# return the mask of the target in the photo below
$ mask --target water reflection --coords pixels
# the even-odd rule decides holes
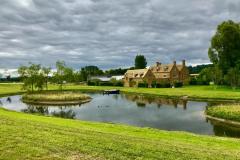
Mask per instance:
[[[212,124],[214,133],[217,136],[234,137],[240,137],[240,128],[236,126],[228,124],[223,123],[215,120],[208,119],[208,121]]]
[[[35,113],[43,115],[48,115],[49,113],[48,107],[44,106],[31,105],[29,104],[28,103],[27,108],[21,110],[22,112],[29,113]]]
[[[200,134],[214,135],[223,136],[240,137],[240,129],[237,127],[221,124],[211,120],[207,120],[203,112],[209,107],[216,104],[204,102],[188,101],[181,99],[169,99],[151,96],[147,96],[132,94],[106,95],[102,95],[101,93],[87,93],[93,98],[91,102],[80,105],[70,106],[54,106],[32,105],[21,102],[21,96],[15,96],[5,97],[0,99],[0,104],[7,109],[29,113],[55,116],[65,118],[70,118],[91,121],[119,123],[143,127],[148,127],[174,131],[185,131]]]
[[[45,105],[37,105],[27,104],[27,108],[21,110],[22,112],[35,114],[46,115],[50,115],[63,118],[74,119],[76,115],[76,114],[72,109],[68,109],[72,107],[70,106],[59,106],[57,107],[55,106],[53,111],[51,111],[50,107],[49,107]]]
[[[10,97],[9,97],[5,100],[9,103],[13,102],[12,101]]]
[[[150,104],[156,104],[158,108],[159,108],[164,105],[164,106],[169,105],[175,107],[173,108],[178,108],[178,104],[179,105],[183,106],[183,109],[186,110],[187,108],[187,100],[179,99],[169,99],[157,97],[152,97],[148,96],[138,95],[125,94],[124,97],[125,98],[130,101],[136,102],[136,105],[139,107],[145,107]]]

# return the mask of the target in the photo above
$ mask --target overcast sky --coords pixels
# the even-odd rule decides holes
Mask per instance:
[[[64,60],[68,65],[77,69],[86,65],[96,65],[104,69],[110,68],[125,67],[132,66],[135,56],[139,53],[144,54],[148,61],[148,65],[151,65],[157,61],[164,63],[168,63],[174,60],[180,61],[185,58],[188,64],[194,64],[209,63],[207,52],[211,38],[215,31],[217,25],[225,20],[231,19],[235,21],[240,21],[240,0],[0,0],[0,68],[15,68],[22,64],[25,65],[30,61],[35,63],[39,63],[44,65],[53,66],[57,60]]]

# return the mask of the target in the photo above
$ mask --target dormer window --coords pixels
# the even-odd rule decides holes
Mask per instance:
[[[168,70],[168,66],[166,66],[165,68],[164,66],[164,71],[167,71]]]

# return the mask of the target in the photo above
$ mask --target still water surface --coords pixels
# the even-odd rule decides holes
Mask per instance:
[[[186,131],[199,134],[213,135],[235,137],[240,137],[240,128],[230,126],[214,121],[207,120],[204,114],[205,109],[208,105],[207,102],[186,101],[173,99],[165,99],[157,97],[150,97],[139,95],[122,94],[116,95],[103,95],[99,93],[88,93],[93,98],[91,102],[85,104],[73,106],[42,106],[25,104],[21,100],[21,95],[0,98],[0,105],[7,109],[29,113],[35,113],[47,115],[51,115],[66,118],[71,118],[92,121],[106,122],[127,124],[136,126],[156,128],[165,130],[176,131]]]

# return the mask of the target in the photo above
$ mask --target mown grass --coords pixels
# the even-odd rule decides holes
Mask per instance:
[[[187,96],[191,99],[202,99],[206,100],[210,99],[217,100],[240,100],[240,89],[237,89],[233,90],[229,87],[225,87],[205,86],[186,86],[182,88],[139,88],[119,87],[115,87],[93,86],[88,86],[76,85],[66,84],[68,85],[64,85],[64,90],[69,90],[90,91],[100,91],[108,89],[119,89],[123,92],[130,93],[144,94],[161,96],[168,97],[178,97]],[[0,96],[5,94],[12,94],[18,92],[23,92],[21,89],[21,84],[0,84]],[[58,90],[58,86],[56,85],[49,85],[50,90]]]
[[[232,90],[232,89],[228,87],[202,86],[186,86],[182,88],[139,88],[119,87],[113,87],[93,86],[88,86],[72,85],[69,85],[65,86],[66,91],[67,90],[78,90],[95,91],[99,91],[109,89],[115,89],[113,88],[119,89],[123,92],[130,93],[144,94],[161,96],[166,97],[178,97],[187,96],[191,99],[202,99],[206,100],[210,99],[217,100],[240,100],[240,89],[238,89]]]
[[[219,159],[240,159],[240,140],[238,139],[203,136],[191,134],[183,132],[170,132],[147,128],[140,128],[123,125],[100,123],[71,120],[49,117],[39,116],[9,111],[0,108],[0,159],[85,159],[165,159]]]
[[[240,122],[240,106],[239,104],[237,105],[225,105],[210,107],[207,109],[206,114],[214,117],[230,120],[236,121]]]
[[[65,92],[47,92],[28,94],[30,93],[25,94],[22,96],[22,100],[28,101],[39,102],[43,101],[44,102],[64,101],[71,101],[88,100],[92,98],[88,95],[80,93],[74,92],[69,92],[63,91]]]

